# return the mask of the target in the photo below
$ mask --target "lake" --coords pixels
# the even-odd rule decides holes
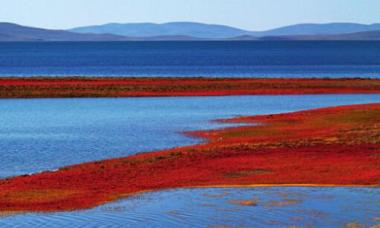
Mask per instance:
[[[327,77],[363,77],[380,78],[380,42],[342,41],[300,41],[294,42],[282,41],[242,42],[219,42],[42,42],[0,43],[0,76],[130,76],[141,77],[148,76],[155,77],[159,76],[172,77],[206,76],[211,77]]]
[[[198,143],[200,139],[183,136],[182,131],[216,128],[230,126],[211,122],[212,120],[237,116],[289,112],[338,105],[380,102],[380,95],[303,95],[301,96],[244,96],[210,97],[142,98],[100,99],[30,99],[0,100],[0,176],[4,177],[55,169],[62,166],[103,159],[126,156],[137,153]],[[27,227],[116,227],[123,225],[133,227],[175,227],[187,225],[191,227],[202,227],[216,225],[240,225],[266,227],[283,225],[338,224],[358,222],[364,224],[374,224],[379,203],[380,190],[363,188],[282,188],[240,189],[184,189],[151,193],[112,203],[90,210],[71,212],[39,214],[31,213],[0,218],[0,226]],[[247,200],[248,198],[258,200],[258,206],[246,207],[234,204],[234,200]],[[284,201],[286,206],[275,206]]]
[[[230,189],[226,188],[210,189],[185,189],[157,192],[134,196],[129,199],[116,202],[88,210],[66,213],[34,214],[21,215],[0,219],[0,226],[23,227],[44,227],[48,228],[73,227],[165,227],[169,228],[186,227],[192,228],[197,227],[288,227],[294,226],[301,227],[349,227],[348,225],[355,227],[370,227],[380,223],[378,220],[380,203],[380,189],[376,188],[283,188],[238,188]],[[254,200],[258,205],[250,206],[242,206],[235,202],[241,200]]]
[[[211,121],[216,119],[232,117],[240,115],[251,115],[277,113],[348,104],[380,102],[380,95],[308,95],[306,96],[238,96],[214,97],[141,98],[99,99],[8,99],[0,100],[0,152],[0,177],[4,177],[55,169],[63,166],[90,161],[127,156],[137,153],[199,143],[200,139],[185,137],[181,132],[194,130],[207,129],[224,126]]]

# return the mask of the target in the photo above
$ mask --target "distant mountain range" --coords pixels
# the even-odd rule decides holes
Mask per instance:
[[[329,23],[327,24],[298,24],[279,28],[261,32],[255,32],[254,35],[262,37],[267,36],[289,36],[310,35],[331,35],[353,33],[380,30],[380,23],[368,25],[364,24],[350,23]]]
[[[356,41],[354,40],[361,41],[380,41],[380,29],[375,31],[360,32],[352,33],[339,34],[323,35],[309,35],[287,36],[272,36],[262,37],[261,40],[290,40],[300,41],[304,40],[305,41],[309,40],[311,41],[315,40],[324,41],[324,40],[329,41],[327,40],[334,41]]]
[[[213,40],[245,40],[249,41],[272,40],[380,40],[380,24],[373,24],[369,25],[350,23],[310,24],[300,24],[283,27],[266,31],[249,31],[228,26],[186,22],[175,22],[163,24],[143,23],[117,24],[116,23],[101,25],[75,28],[68,30],[53,30],[38,28],[28,27],[10,23],[0,23],[0,41],[172,41],[176,40],[180,41]]]
[[[380,23],[370,25],[350,23],[311,24],[300,24],[288,26],[270,30],[257,32],[253,31],[244,30],[232,27],[220,25],[206,24],[187,22],[174,22],[172,23],[159,24],[147,23],[140,23],[118,24],[115,23],[102,25],[82,27],[71,29],[72,32],[83,33],[103,34],[105,33],[133,37],[171,36],[176,35],[189,36],[198,38],[217,39],[225,39],[243,36],[265,37],[266,36],[287,36],[310,35],[323,35],[340,34],[362,32],[380,30]]]
[[[145,37],[168,36],[177,36],[177,35],[194,37],[198,38],[217,39],[221,39],[233,37],[250,34],[251,32],[240,29],[227,26],[219,25],[213,25],[197,23],[183,22],[175,22],[171,23],[160,24],[146,23],[117,24],[115,23],[103,25],[83,27],[71,29],[72,32],[84,33],[105,34],[103,33],[122,35],[120,36],[139,37]]]
[[[110,40],[114,41],[121,40],[119,41],[126,40],[126,37],[116,35],[108,34],[87,34],[75,33],[67,31],[61,30],[50,30],[38,28],[29,27],[21,26],[16,24],[8,23],[0,23],[0,41],[106,41]]]

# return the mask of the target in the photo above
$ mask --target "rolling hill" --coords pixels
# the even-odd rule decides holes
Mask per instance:
[[[215,25],[198,23],[186,22],[175,22],[171,23],[160,24],[146,23],[138,23],[120,24],[114,23],[102,25],[76,28],[68,30],[72,32],[83,33],[90,33],[99,34],[106,33],[119,35],[133,37],[144,37],[167,36],[187,36],[200,38],[215,39],[219,39],[228,38],[251,34],[251,32],[244,30],[227,26],[221,25]]]
[[[380,24],[373,24],[369,25],[353,23],[330,23],[326,24],[298,24],[279,28],[261,32],[255,32],[254,34],[261,37],[268,36],[288,36],[309,35],[328,35],[343,34],[372,31],[380,30]]]
[[[202,41],[206,40],[231,41],[296,40],[380,40],[380,24],[365,25],[349,23],[315,24],[303,24],[285,27],[262,32],[252,32],[226,26],[184,22],[177,23],[157,24],[142,23],[144,24],[111,24],[100,26],[93,26],[74,29],[68,31],[62,30],[53,30],[23,26],[10,23],[0,23],[0,42],[35,41]]]
[[[128,40],[128,38],[126,37],[108,34],[82,34],[61,30],[51,30],[38,28],[28,27],[10,23],[0,23],[0,41],[117,41]]]
[[[244,37],[242,38],[253,37],[282,36],[317,35],[330,35],[354,33],[380,30],[380,24],[373,24],[369,25],[353,23],[339,23],[317,24],[299,24],[287,26],[265,31],[250,31],[222,25],[204,24],[200,23],[184,22],[175,22],[171,23],[160,24],[146,23],[133,23],[121,24],[113,23],[109,24],[83,27],[75,28],[68,31],[82,33],[104,34],[105,33],[131,37],[142,37],[142,38],[158,36],[183,36],[210,39],[234,39],[237,37]]]
[[[300,41],[303,40],[307,41],[308,40],[333,41],[380,41],[380,30],[375,30],[377,31],[360,32],[344,34],[322,35],[317,35],[285,36],[278,36],[264,37],[260,39],[264,40],[296,40]]]

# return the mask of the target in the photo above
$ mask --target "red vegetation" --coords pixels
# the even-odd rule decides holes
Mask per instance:
[[[380,80],[376,79],[252,79],[243,79],[223,78],[219,79],[205,78],[0,78],[0,98],[30,98],[81,97],[135,97],[158,96],[209,96],[232,95],[264,95],[293,94],[321,94],[344,93],[380,93]]]
[[[223,121],[236,122],[259,123],[261,125],[236,127],[219,130],[196,132],[190,134],[207,138],[208,142],[200,145],[177,148],[169,150],[135,155],[130,157],[82,164],[63,168],[55,172],[47,172],[30,176],[21,176],[0,181],[0,211],[9,212],[42,211],[57,211],[90,208],[123,197],[140,192],[172,188],[199,186],[246,185],[291,185],[331,185],[348,186],[355,185],[380,186],[380,104],[373,104],[330,108],[286,114],[247,117]]]

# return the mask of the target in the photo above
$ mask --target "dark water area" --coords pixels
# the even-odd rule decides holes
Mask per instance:
[[[335,78],[350,77],[380,78],[380,42],[344,41],[300,41],[226,42],[219,42],[70,42],[0,43],[0,76],[103,76],[166,77],[187,77],[191,76],[208,77],[329,77]]]

